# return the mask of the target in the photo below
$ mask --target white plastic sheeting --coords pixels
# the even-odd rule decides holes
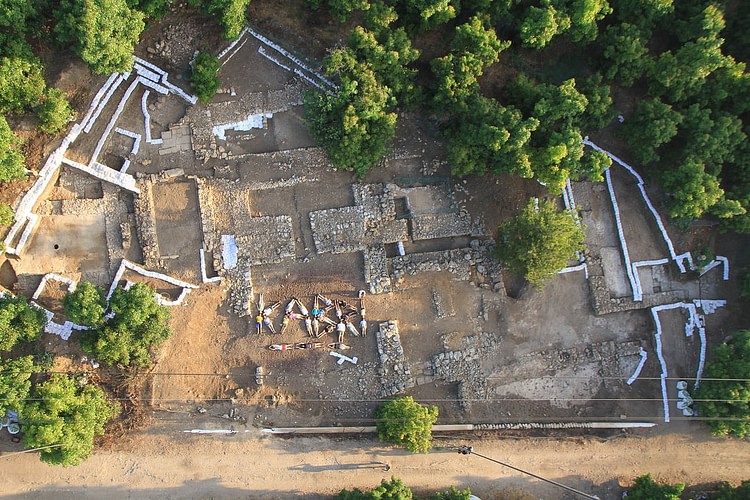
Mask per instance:
[[[246,31],[268,47],[278,52],[301,68],[306,72],[312,75],[331,89],[335,89],[336,85],[319,73],[309,67],[299,59],[278,45],[248,27]],[[297,69],[295,73],[302,75]],[[308,77],[304,78],[309,81]]]
[[[274,115],[271,113],[265,113],[261,114],[252,114],[242,121],[225,124],[217,125],[212,128],[213,132],[216,137],[221,140],[226,140],[226,136],[225,134],[227,130],[244,131],[248,131],[252,129],[260,129],[265,128],[264,119],[270,119]]]
[[[691,303],[681,302],[653,307],[650,311],[656,327],[655,337],[658,357],[661,367],[661,377],[662,395],[665,414],[664,421],[669,423],[669,412],[667,390],[665,381],[668,375],[667,366],[663,356],[661,339],[662,327],[658,314],[661,311],[680,308],[686,309],[689,315],[688,320],[685,325],[685,336],[692,336],[695,330],[698,331],[700,342],[699,362],[696,374],[694,388],[699,386],[705,364],[706,354],[706,336],[702,316],[698,313],[697,308],[702,308],[705,314],[712,314],[720,307],[727,305],[725,300],[696,300]]]
[[[228,270],[236,267],[238,259],[238,249],[235,237],[234,235],[221,235],[223,267]]]

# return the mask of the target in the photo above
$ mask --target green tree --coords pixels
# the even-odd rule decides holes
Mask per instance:
[[[568,261],[574,258],[576,251],[584,251],[583,243],[585,236],[584,228],[576,221],[574,214],[568,211],[559,212],[553,203],[540,199],[537,210],[535,200],[529,200],[522,212],[510,220],[500,225],[496,257],[513,271],[522,274],[534,287],[541,288],[551,278],[566,266]]]
[[[323,6],[327,8],[331,14],[338,18],[342,22],[346,21],[351,13],[357,10],[368,10],[370,7],[370,0],[306,0],[307,5],[312,9],[316,10]]]
[[[403,28],[382,27],[376,32],[370,31],[358,25],[351,32],[348,45],[357,60],[369,65],[380,84],[390,89],[395,97],[402,103],[408,103],[413,101],[416,91],[414,80],[417,70],[406,66],[417,60],[419,56],[419,51],[413,48],[410,40]]]
[[[161,19],[169,12],[172,4],[172,0],[127,0],[128,6],[132,9],[136,9],[144,13],[145,16],[150,18]]]
[[[523,45],[537,49],[541,49],[548,45],[555,36],[566,31],[570,26],[570,18],[554,8],[550,1],[542,2],[542,7],[530,6],[525,13],[519,29],[519,35],[522,41]]]
[[[104,434],[106,423],[119,412],[119,408],[116,404],[106,401],[103,391],[92,384],[82,385],[69,375],[55,374],[51,378],[35,387],[33,393],[34,399],[27,404],[22,414],[24,445],[28,448],[39,448],[47,446],[55,446],[40,451],[41,460],[50,464],[63,465],[76,465],[89,457],[93,449],[94,438]]]
[[[436,90],[433,102],[434,109],[442,114],[446,113],[468,111],[467,100],[479,92],[477,78],[481,76],[485,67],[498,61],[500,53],[510,46],[510,42],[499,40],[494,30],[486,26],[486,17],[474,16],[466,23],[457,27],[455,37],[451,44],[451,52],[446,56],[431,60],[431,67],[437,81]]]
[[[635,479],[634,483],[628,490],[627,498],[630,500],[680,500],[680,496],[686,485],[680,483],[672,485],[668,484],[661,484],[654,481],[648,473]]]
[[[135,284],[128,291],[118,286],[111,297],[109,305],[115,316],[100,328],[83,332],[81,336],[81,346],[84,351],[92,354],[104,363],[115,365],[147,367],[152,361],[150,350],[167,340],[172,333],[169,323],[170,314],[166,307],[158,304],[154,299],[154,290],[145,284]]]
[[[36,109],[40,119],[40,129],[47,134],[54,134],[64,128],[67,124],[75,119],[76,114],[72,109],[64,94],[61,90],[54,88],[50,88],[42,99],[41,103]]]
[[[219,19],[219,22],[223,29],[223,34],[226,39],[234,39],[238,37],[245,26],[247,10],[250,0],[206,0],[205,7],[209,14]]]
[[[597,73],[582,80],[580,84],[580,91],[586,99],[587,103],[586,108],[579,121],[581,127],[599,129],[603,128],[609,124],[614,117],[615,113],[612,107],[612,99],[610,93],[610,86],[603,83],[603,78],[601,74]]]
[[[200,52],[195,59],[191,73],[190,81],[192,89],[202,102],[206,103],[210,101],[220,86],[221,82],[218,76],[218,71],[221,67],[221,62],[215,57],[205,52]]]
[[[678,219],[686,219],[691,220],[700,218],[707,210],[722,200],[724,193],[716,176],[706,172],[705,164],[695,157],[687,157],[675,168],[663,171],[660,176],[660,184],[669,196],[668,209],[670,217]]]
[[[0,203],[0,225],[9,225],[13,222],[14,216],[13,211],[9,205],[5,203]]]
[[[639,30],[643,31],[646,37],[650,37],[651,31],[657,22],[663,22],[674,10],[673,0],[616,0],[612,2],[615,6],[615,13],[621,21],[635,24]]]
[[[69,320],[79,325],[94,327],[98,327],[102,325],[105,320],[104,316],[106,308],[105,296],[103,290],[86,281],[83,281],[79,283],[74,292],[67,294],[62,301]]]
[[[391,481],[381,480],[380,486],[368,492],[363,492],[356,488],[352,490],[343,490],[336,496],[337,500],[410,500],[414,498],[412,491],[398,478],[392,477]]]
[[[26,177],[25,159],[23,154],[18,147],[20,141],[11,130],[4,116],[0,115],[0,182],[7,182]]]
[[[704,378],[694,396],[701,416],[709,419],[707,422],[713,434],[721,436],[732,435],[741,438],[750,436],[750,366],[750,330],[735,332],[731,341],[717,346],[712,351],[711,360],[705,365]]]
[[[626,23],[609,26],[606,30],[601,40],[603,51],[605,75],[610,80],[617,80],[625,86],[629,86],[642,77],[649,67],[651,61],[646,44],[647,40],[635,25]]]
[[[679,102],[695,95],[699,92],[709,76],[726,62],[721,50],[722,39],[700,38],[694,42],[687,42],[674,52],[668,51],[661,54],[650,68],[649,91],[653,96],[663,96],[672,102]]]
[[[22,113],[37,104],[44,94],[45,84],[42,73],[42,66],[40,61],[32,55],[24,57],[0,57],[0,113]]]
[[[711,496],[712,500],[747,500],[750,496],[750,480],[746,480],[736,487],[728,483],[723,484],[718,494]]]
[[[41,310],[28,304],[27,300],[23,297],[19,296],[14,297],[7,295],[0,298],[0,352],[10,350],[20,341],[30,342],[38,338],[46,324],[46,316]]]
[[[598,35],[598,27],[597,22],[602,20],[613,11],[607,0],[567,0],[567,8],[570,15],[570,27],[567,34],[576,42],[589,42],[595,40]]]
[[[101,74],[131,70],[133,63],[133,51],[145,26],[143,20],[143,13],[137,10],[131,10],[125,0],[62,0],[56,15],[58,21],[55,30],[61,43],[72,43],[73,48],[89,66],[94,73]]]
[[[451,486],[450,489],[443,492],[438,492],[434,494],[431,498],[431,500],[469,500],[471,497],[471,492],[469,488],[459,490],[453,486]]]
[[[679,127],[678,137],[680,144],[684,144],[681,154],[699,159],[705,164],[708,171],[716,176],[720,172],[724,163],[731,162],[735,159],[735,152],[748,139],[743,130],[742,121],[738,117],[725,113],[713,111],[708,108],[703,108],[698,104],[693,104],[682,113],[683,120]]]
[[[456,17],[460,9],[458,0],[396,0],[396,5],[398,10],[405,25],[412,29],[419,31],[424,31],[432,29],[451,20]]]
[[[417,402],[410,396],[405,396],[394,399],[385,403],[378,408],[375,414],[379,440],[402,445],[409,451],[416,453],[427,452],[431,447],[431,430],[438,417],[438,407],[423,405]]]
[[[678,134],[678,126],[683,120],[683,116],[667,104],[656,98],[652,98],[641,102],[632,118],[626,122],[623,130],[631,146],[632,153],[639,163],[651,163],[659,160],[660,156],[657,152],[660,146],[672,140]]]
[[[480,174],[491,172],[496,174],[509,173],[528,178],[533,176],[532,166],[528,151],[528,145],[532,133],[539,125],[539,121],[533,118],[525,119],[520,111],[510,106],[504,107],[495,100],[484,97],[478,94],[474,94],[466,100],[466,112],[459,113],[443,127],[443,134],[447,140],[448,156],[453,175],[462,176],[473,173]]]
[[[0,416],[5,416],[8,410],[22,412],[29,394],[31,387],[31,383],[30,378],[33,371],[33,356],[25,356],[19,358],[6,360],[0,359]]]
[[[390,88],[380,83],[375,73],[369,65],[358,60],[351,49],[340,49],[333,52],[326,62],[327,73],[336,77],[341,82],[335,93],[308,93],[305,97],[305,118],[310,126],[312,135],[325,150],[332,162],[337,168],[354,171],[361,179],[370,168],[383,158],[395,134],[396,114],[392,111],[396,101]]]

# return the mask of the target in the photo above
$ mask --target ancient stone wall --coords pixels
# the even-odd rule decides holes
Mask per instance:
[[[398,330],[398,321],[389,321],[380,323],[376,337],[380,362],[379,374],[381,378],[382,386],[379,397],[388,397],[399,393],[415,385],[410,369],[406,361]]]

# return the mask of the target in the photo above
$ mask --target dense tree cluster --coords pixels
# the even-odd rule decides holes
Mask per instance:
[[[85,321],[84,324],[95,327],[81,334],[81,346],[84,351],[93,355],[102,362],[113,365],[146,367],[152,363],[151,349],[167,340],[172,333],[169,323],[170,314],[166,307],[159,304],[154,300],[154,290],[145,284],[135,284],[126,290],[121,287],[116,288],[109,301],[109,309],[114,315],[105,321],[95,316],[102,306],[98,291],[89,286],[83,288],[84,292],[71,296],[65,303],[66,311]]]
[[[314,137],[326,149],[332,162],[339,168],[353,171],[362,178],[369,169],[383,158],[389,148],[395,132],[397,105],[413,103],[415,99],[413,79],[416,71],[408,67],[420,54],[413,48],[404,30],[394,25],[398,18],[393,8],[380,4],[373,7],[366,20],[366,25],[354,29],[345,48],[334,50],[326,60],[325,65],[326,73],[338,83],[338,88],[331,92],[308,93],[305,98],[305,115]]]
[[[29,304],[25,298],[20,296],[16,297],[5,295],[0,298],[0,352],[9,351],[19,342],[29,342],[35,340],[41,333],[47,321],[43,311]]]
[[[39,451],[42,461],[58,465],[76,465],[90,456],[94,443],[94,437],[104,435],[106,423],[119,412],[119,407],[114,403],[108,402],[102,389],[86,381],[62,374],[54,374],[47,380],[34,387],[32,400],[27,404],[23,412],[23,423],[24,445],[28,448],[46,448]]]
[[[735,332],[730,342],[716,346],[712,351],[710,360],[706,365],[703,381],[694,395],[701,416],[709,419],[708,424],[714,434],[721,435],[733,435],[741,438],[750,436],[750,381],[750,330]]]

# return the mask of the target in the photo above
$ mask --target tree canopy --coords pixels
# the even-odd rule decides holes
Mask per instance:
[[[630,500],[680,500],[680,496],[686,485],[680,483],[676,484],[661,484],[654,481],[648,473],[635,479],[634,483],[628,490],[627,498]]]
[[[48,463],[60,465],[76,465],[90,456],[94,443],[94,438],[104,434],[106,423],[120,411],[116,404],[106,401],[103,390],[91,384],[81,385],[81,381],[65,374],[54,374],[50,379],[35,386],[32,400],[26,406],[22,414],[24,444],[26,448],[52,447],[40,451],[41,460]]]
[[[117,286],[108,303],[114,316],[99,328],[83,332],[81,336],[81,345],[83,350],[94,355],[101,361],[110,365],[135,366],[145,367],[152,363],[150,349],[164,342],[172,333],[169,323],[170,314],[167,308],[154,301],[154,290],[145,284],[135,284],[127,290]]]
[[[541,288],[551,278],[566,266],[568,261],[574,258],[576,251],[584,251],[583,243],[585,236],[584,228],[576,221],[574,213],[567,211],[559,212],[553,203],[540,199],[537,206],[534,200],[529,200],[522,212],[510,220],[500,225],[498,232],[497,257],[513,271],[523,275],[533,286]]]
[[[0,416],[4,417],[8,410],[19,412],[23,410],[31,388],[31,383],[30,379],[33,371],[33,356],[25,356],[17,358],[4,360],[0,358]]]
[[[397,500],[410,500],[414,497],[411,489],[404,484],[399,478],[392,477],[390,481],[382,480],[380,485],[372,490],[364,492],[356,488],[352,490],[343,490],[336,496],[337,500],[384,500],[388,499]]]
[[[438,417],[438,408],[434,406],[423,405],[417,402],[410,396],[405,396],[394,399],[385,403],[378,408],[375,414],[379,440],[402,445],[408,450],[415,453],[426,453],[431,447],[431,429]]]
[[[19,147],[20,141],[10,128],[4,116],[0,115],[0,182],[7,182],[26,177],[25,160],[24,156]]]
[[[101,326],[105,320],[104,316],[106,308],[106,304],[103,290],[93,285],[87,281],[81,281],[73,292],[66,295],[63,300],[64,308],[69,320],[77,324],[86,326],[95,327]]]
[[[701,416],[709,419],[707,423],[713,433],[722,436],[732,435],[741,438],[750,436],[750,365],[750,330],[736,331],[731,341],[714,347],[704,372],[704,379],[694,395]]]
[[[193,63],[190,79],[191,88],[201,101],[205,103],[210,101],[220,86],[221,82],[218,76],[218,71],[221,67],[221,62],[215,57],[205,52],[200,52],[196,57]]]
[[[127,0],[62,0],[56,16],[58,20],[55,30],[61,43],[72,43],[73,48],[89,66],[94,73],[101,74],[131,70],[133,63],[133,51],[145,26],[142,12],[128,8]]]
[[[14,297],[6,295],[0,298],[0,352],[11,350],[19,341],[33,341],[40,335],[46,323],[46,317],[42,310],[28,304],[27,300],[23,297],[19,296]]]

